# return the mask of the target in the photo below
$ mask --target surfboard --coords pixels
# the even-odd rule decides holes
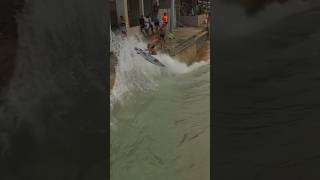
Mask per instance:
[[[139,48],[136,47],[134,48],[137,53],[138,54],[144,58],[144,59],[153,64],[161,67],[165,67],[165,65],[163,64],[157,59],[151,55],[147,52]]]

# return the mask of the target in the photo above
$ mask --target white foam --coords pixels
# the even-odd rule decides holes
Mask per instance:
[[[160,79],[164,77],[169,77],[173,75],[187,73],[207,63],[206,62],[194,63],[193,65],[189,66],[165,54],[159,54],[155,56],[161,62],[167,66],[165,68],[156,66],[146,61],[139,55],[134,51],[134,47],[145,49],[147,45],[136,37],[132,37],[127,40],[123,39],[113,33],[111,35],[111,51],[115,53],[118,60],[118,64],[116,68],[116,76],[115,83],[110,95],[111,109],[114,103],[123,103],[124,100],[132,95],[132,93],[139,91],[148,91],[153,89],[157,87]]]

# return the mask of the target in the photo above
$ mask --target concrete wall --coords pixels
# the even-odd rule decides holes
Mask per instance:
[[[120,16],[123,16],[125,19],[127,28],[129,28],[128,10],[128,5],[127,0],[117,0],[116,2],[117,14],[118,18],[118,22],[122,22],[120,20]]]
[[[115,83],[116,67],[118,61],[116,56],[111,52],[110,55],[110,64],[109,68],[110,76],[110,89],[112,89]]]
[[[139,4],[138,0],[127,0],[128,7],[128,11],[129,25],[131,27],[135,26],[139,26],[139,19],[141,15]]]
[[[153,10],[152,7],[152,0],[143,0],[144,6],[144,10],[145,16],[151,15]]]
[[[204,25],[204,22],[206,18],[206,15],[204,14],[200,15],[194,16],[180,16],[180,20],[183,25],[190,26],[199,26]]]
[[[188,64],[192,64],[196,59],[198,51],[203,47],[208,39],[208,32],[206,31],[199,35],[194,39],[190,39],[190,42],[188,42],[190,45],[175,54],[171,55],[174,56],[180,61]]]
[[[175,56],[179,61],[189,64],[193,63],[192,62],[195,58],[197,54],[197,46],[195,42],[194,44],[185,49]]]
[[[118,17],[117,12],[116,1],[114,0],[115,1],[110,1],[109,3],[111,8],[110,9],[110,21],[111,21],[110,23],[113,29],[114,28],[118,27]]]
[[[159,5],[161,9],[170,8],[171,6],[171,0],[159,0]]]
[[[207,32],[203,32],[203,33],[199,35],[199,37],[196,41],[196,46],[198,52],[200,48],[202,48],[205,43],[209,38],[209,33]]]

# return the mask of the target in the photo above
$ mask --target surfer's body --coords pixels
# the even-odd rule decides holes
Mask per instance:
[[[149,42],[147,46],[148,52],[152,55],[156,55],[157,54],[155,49],[156,47],[156,45],[160,43],[160,39],[158,38],[154,38],[150,43]]]

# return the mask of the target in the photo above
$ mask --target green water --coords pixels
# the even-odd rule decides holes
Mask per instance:
[[[210,126],[210,65],[204,65],[188,73],[161,79],[154,91],[135,94],[121,106],[115,106],[111,113],[111,121],[115,122],[111,130],[111,180],[210,180]]]

